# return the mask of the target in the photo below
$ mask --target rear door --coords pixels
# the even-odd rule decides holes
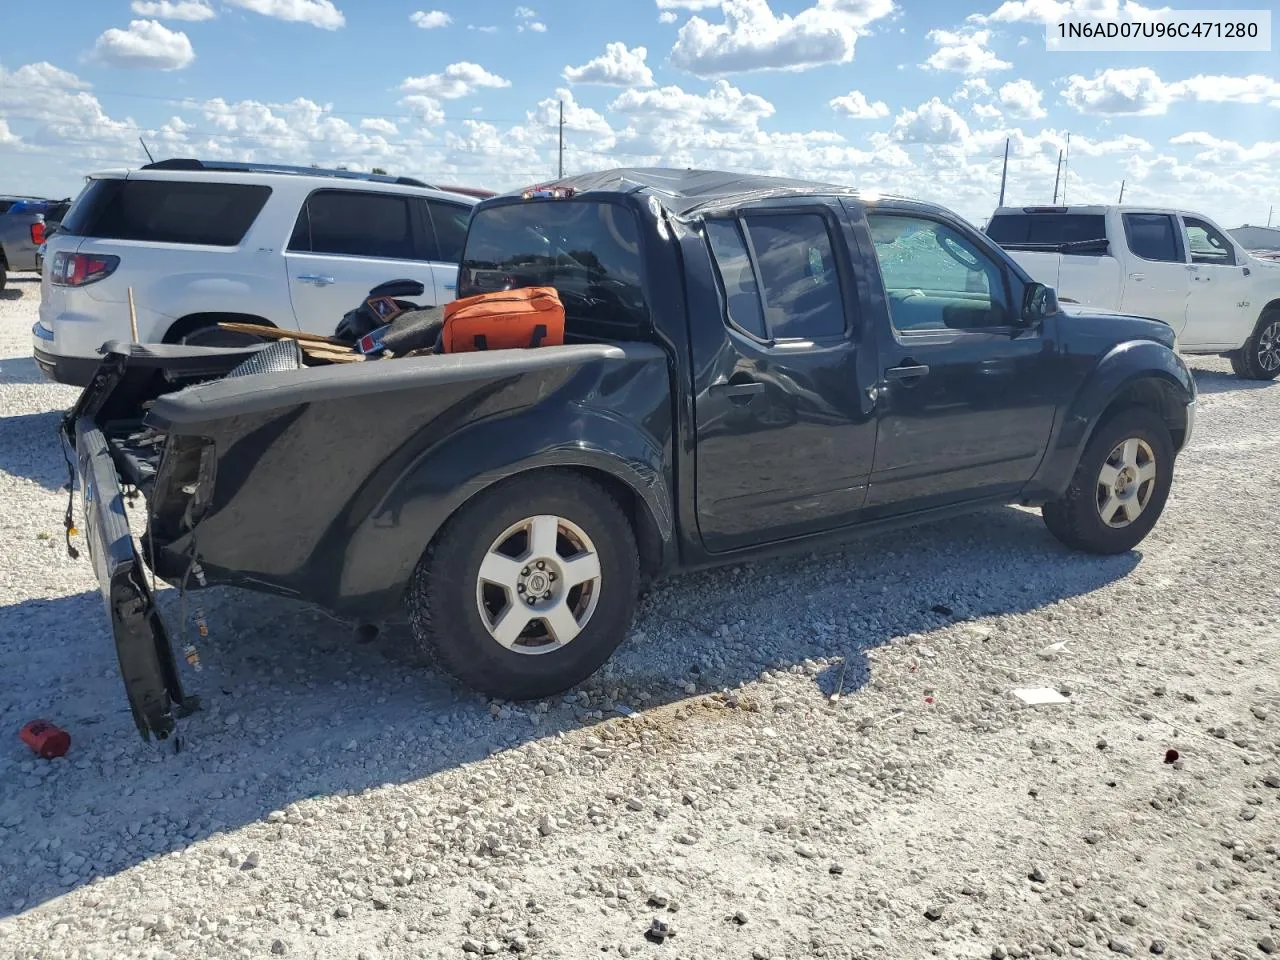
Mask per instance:
[[[1237,348],[1249,336],[1256,311],[1249,305],[1248,286],[1243,265],[1239,263],[1234,245],[1219,228],[1205,219],[1184,215],[1181,219],[1185,229],[1191,263],[1186,325],[1180,337],[1181,343],[1187,346],[1203,346],[1226,345]]]
[[[876,427],[870,389],[875,377],[875,344],[865,338],[857,306],[859,294],[851,253],[852,238],[840,206],[807,199],[801,202],[771,202],[705,220],[705,237],[689,237],[685,261],[691,290],[707,292],[706,307],[696,309],[691,331],[694,367],[697,521],[705,548],[716,553],[808,534],[855,522],[862,508],[873,457]]]
[[[471,213],[471,205],[432,198],[428,198],[422,201],[425,205],[435,247],[434,259],[431,264],[435,282],[435,304],[442,304],[455,298],[458,268],[464,245]]]
[[[422,200],[409,194],[344,188],[320,188],[311,193],[300,210],[285,256],[290,296],[300,330],[330,335],[345,313],[361,304],[371,288],[393,279],[414,279],[424,284],[424,293],[416,302],[434,306],[438,295],[432,262],[437,250]]]
[[[1130,255],[1120,305],[1121,312],[1162,320],[1180,334],[1186,323],[1188,302],[1191,283],[1181,225],[1173,214],[1129,212],[1121,214],[1123,239]]]

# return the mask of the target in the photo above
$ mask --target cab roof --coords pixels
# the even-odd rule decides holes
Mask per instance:
[[[863,200],[896,199],[874,192],[823,182],[712,170],[638,167],[634,168],[618,168],[568,177],[537,185],[541,188],[572,187],[576,195],[587,194],[622,196],[645,194],[658,197],[666,208],[678,216],[709,208],[723,207],[746,201],[804,195],[843,196]],[[519,195],[523,191],[517,190],[506,195]]]

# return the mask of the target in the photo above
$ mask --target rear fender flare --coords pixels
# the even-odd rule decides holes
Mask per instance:
[[[1079,388],[1060,417],[1059,424],[1041,467],[1028,489],[1028,500],[1051,500],[1061,495],[1069,484],[1077,463],[1094,431],[1113,404],[1143,381],[1154,381],[1174,401],[1184,407],[1197,396],[1197,388],[1192,375],[1173,350],[1155,341],[1135,340],[1119,343],[1105,354]]]
[[[512,416],[478,422],[453,434],[413,462],[351,533],[342,563],[337,593],[340,605],[356,608],[382,607],[399,598],[424,550],[451,516],[472,498],[504,479],[540,469],[576,469],[605,474],[634,493],[643,504],[656,529],[664,558],[674,543],[673,501],[665,451],[655,438],[645,433],[636,423],[605,410],[578,407],[566,420],[536,407]],[[547,435],[546,423],[560,423],[557,435]]]

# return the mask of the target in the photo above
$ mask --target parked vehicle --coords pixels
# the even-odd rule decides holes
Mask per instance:
[[[54,201],[30,197],[0,196],[0,290],[6,286],[8,273],[15,271],[31,271],[39,269],[38,249],[45,241],[47,234],[56,228],[68,206],[67,201]]]
[[[1034,278],[1055,288],[1061,298],[1163,320],[1175,330],[1182,353],[1226,356],[1237,376],[1266,381],[1280,375],[1280,264],[1252,256],[1231,236],[1203,215],[1183,211],[1124,206],[998,208],[985,230]]]
[[[623,170],[561,180],[551,188],[489,199],[475,208],[461,261],[460,295],[553,285],[568,313],[565,345],[305,367],[295,344],[233,349],[115,344],[63,425],[81,476],[86,536],[115,634],[130,700],[141,732],[167,736],[183,698],[166,628],[153,603],[141,557],[169,584],[229,584],[315,602],[349,618],[377,620],[406,604],[415,638],[461,681],[496,697],[528,700],[560,692],[593,674],[626,635],[642,584],[665,573],[750,559],[1000,503],[1040,504],[1048,530],[1072,548],[1105,555],[1133,549],[1155,525],[1171,488],[1175,457],[1192,435],[1197,390],[1165,323],[1060,309],[1054,296],[980,232],[939,206],[813,183],[705,171]],[[140,551],[125,520],[122,485],[144,495],[149,528]]]
[[[398,276],[420,280],[431,292],[429,302],[437,304],[453,299],[458,259],[474,197],[437,189],[415,179],[334,170],[178,159],[157,162],[136,170],[93,174],[46,248],[39,321],[33,327],[33,354],[47,378],[79,385],[87,383],[100,361],[99,348],[109,340],[131,338],[128,290],[133,289],[140,342],[234,345],[247,339],[217,328],[220,320],[262,324],[317,333],[331,332],[333,320],[375,284]]]

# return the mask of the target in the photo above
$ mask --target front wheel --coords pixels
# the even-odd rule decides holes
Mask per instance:
[[[1232,368],[1236,375],[1249,379],[1265,381],[1275,379],[1280,373],[1280,311],[1270,310],[1261,316],[1252,335],[1240,349],[1229,354]]]
[[[530,700],[557,694],[585,680],[608,659],[624,637],[634,614],[639,584],[638,554],[631,526],[615,499],[600,485],[575,473],[556,471],[514,478],[481,493],[451,518],[420,560],[405,597],[414,638],[452,675],[474,689],[499,699]]]
[[[1164,508],[1172,484],[1174,452],[1168,428],[1160,416],[1147,408],[1130,408],[1119,413],[1101,425],[1086,446],[1067,490],[1059,500],[1042,505],[1042,518],[1051,533],[1070,548],[1097,554],[1121,554],[1134,548],[1152,530]]]
[[[264,342],[260,337],[237,331],[226,330],[215,325],[211,325],[197,328],[179,338],[179,342],[184,345],[206,347],[223,347],[232,348],[253,346]]]

